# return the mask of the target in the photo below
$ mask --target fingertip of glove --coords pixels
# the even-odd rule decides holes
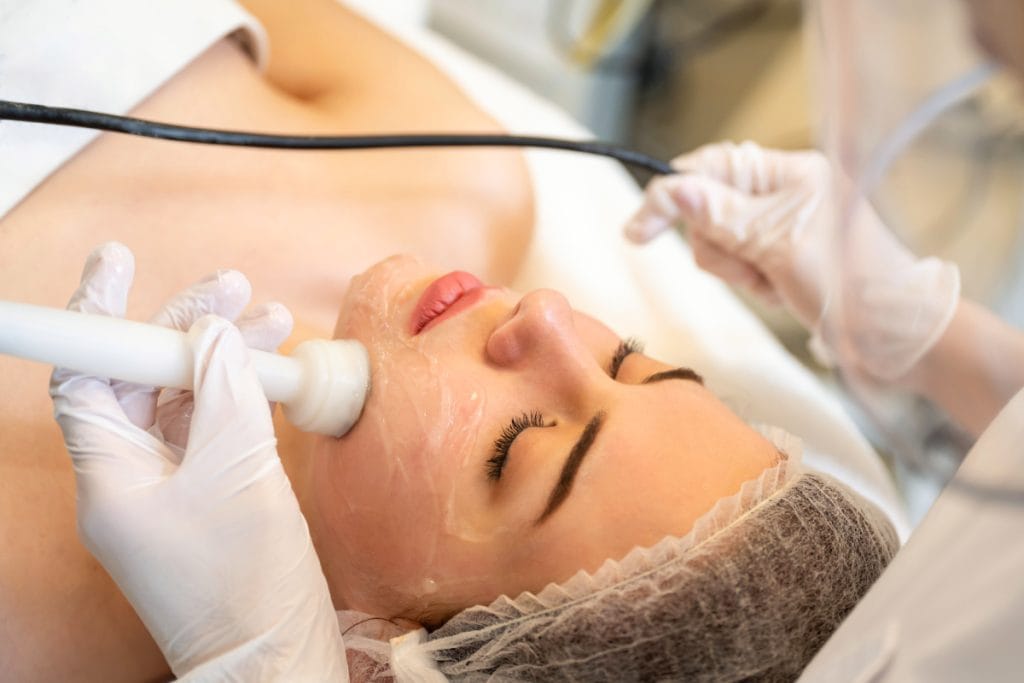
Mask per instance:
[[[91,255],[109,262],[128,262],[133,261],[133,255],[131,251],[127,246],[120,242],[115,240],[111,240],[103,243],[94,248]]]
[[[693,164],[692,159],[692,153],[681,155],[672,159],[669,164],[676,172],[681,173],[691,170]]]
[[[266,318],[278,329],[285,330],[286,334],[290,334],[294,326],[294,319],[289,309],[283,304],[276,302],[270,302],[265,304],[266,310]]]
[[[117,242],[107,242],[93,249],[87,258],[83,269],[79,285],[71,297],[67,306],[69,310],[106,315],[120,316],[124,314],[127,297],[134,275],[134,257],[128,248]]]
[[[638,215],[629,220],[624,229],[624,234],[630,241],[636,244],[642,244],[648,242],[665,229],[666,225],[664,220],[657,216],[647,215]]]
[[[745,144],[738,145],[732,140],[721,141],[705,144],[685,154],[676,157],[669,163],[673,168],[680,172],[707,173],[715,174],[719,172],[724,161],[726,160]]]
[[[251,295],[252,288],[248,279],[242,272],[231,269],[220,269],[209,275],[203,279],[202,283],[216,283],[217,288],[225,297],[229,297],[234,300],[236,299],[248,301]]]
[[[716,191],[717,182],[712,178],[695,173],[666,177],[658,188],[650,188],[647,205],[652,210],[648,215],[648,219],[653,219],[648,227],[657,232],[674,223],[691,222],[702,216],[708,200],[708,196]]]
[[[240,316],[236,323],[245,342],[250,348],[267,351],[271,351],[277,348],[291,334],[294,322],[291,313],[283,304],[272,302],[253,307]]]
[[[202,312],[211,313],[232,320],[239,316],[251,299],[252,287],[247,277],[238,270],[218,270],[204,278],[187,291],[188,308],[193,310],[192,315]]]
[[[115,278],[121,280],[126,278],[130,280],[134,273],[134,256],[128,247],[118,241],[109,241],[95,247],[89,254],[83,269],[82,282],[93,278],[100,269],[106,271],[107,279]]]

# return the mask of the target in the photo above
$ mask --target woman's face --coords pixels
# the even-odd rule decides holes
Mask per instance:
[[[674,368],[638,353],[599,321],[572,309],[559,293],[541,289],[522,296],[501,289],[480,287],[470,274],[443,274],[411,257],[394,257],[352,280],[334,335],[363,341],[371,357],[372,387],[360,421],[344,438],[318,440],[312,466],[310,524],[336,603],[368,613],[436,622],[464,607],[564,580],[582,568],[592,572],[607,558],[619,558],[638,545],[650,545],[669,534],[683,535],[712,505],[779,459],[773,446],[734,415],[690,371]]]

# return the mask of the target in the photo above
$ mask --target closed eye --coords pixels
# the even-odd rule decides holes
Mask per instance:
[[[532,427],[538,427],[553,426],[553,423],[546,423],[540,411],[525,412],[511,420],[503,429],[501,433],[494,442],[492,455],[486,462],[487,475],[489,480],[496,481],[500,479],[507,461],[512,444],[523,431]]]
[[[612,358],[609,369],[609,374],[613,379],[617,379],[618,374],[625,359],[633,353],[643,353],[644,343],[637,338],[631,337],[620,342]],[[640,384],[650,384],[670,379],[677,379],[693,381],[699,384],[704,385],[702,376],[690,368],[679,367],[650,375],[641,380]]]
[[[621,341],[614,354],[609,367],[609,374],[612,379],[616,379],[622,364],[627,357],[634,353],[642,353],[644,346],[643,342],[634,337],[630,337]]]

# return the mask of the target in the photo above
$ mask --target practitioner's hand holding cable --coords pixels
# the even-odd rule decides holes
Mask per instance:
[[[681,174],[659,177],[648,184],[644,205],[626,227],[626,235],[635,242],[645,242],[676,223],[685,226],[697,264],[730,283],[745,288],[770,302],[780,302],[816,336],[811,346],[822,360],[838,357],[880,380],[903,378],[944,332],[959,300],[959,273],[954,265],[932,258],[918,259],[900,244],[865,202],[858,207],[844,257],[846,289],[857,299],[847,301],[845,325],[849,343],[838,349],[827,349],[820,336],[822,320],[831,296],[833,262],[830,241],[835,223],[831,168],[825,157],[816,151],[788,152],[763,149],[748,141],[738,146],[730,143],[708,145],[672,161]]]
[[[176,675],[192,680],[266,681],[348,680],[344,649],[325,580],[304,519],[277,454],[270,409],[249,360],[245,340],[264,350],[272,350],[290,333],[291,317],[283,307],[266,307],[239,318],[237,328],[226,320],[237,318],[249,300],[249,284],[238,272],[221,272],[178,295],[153,320],[186,331],[194,354],[194,394],[177,392],[158,402],[159,390],[56,369],[49,389],[76,475],[79,533],[86,546],[102,563],[142,618]],[[122,317],[133,274],[133,256],[123,245],[110,243],[92,253],[69,309]]]

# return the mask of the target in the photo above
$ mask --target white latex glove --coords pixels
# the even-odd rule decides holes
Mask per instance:
[[[844,302],[843,339],[821,339],[822,326],[835,282],[833,179],[829,161],[817,151],[789,152],[763,149],[753,143],[708,145],[672,161],[681,174],[656,178],[647,187],[644,205],[626,226],[626,235],[635,242],[645,242],[673,225],[683,225],[698,265],[732,284],[748,289],[768,302],[783,303],[802,324],[814,333],[811,348],[826,364],[837,358],[885,381],[903,377],[939,338],[953,315],[959,296],[959,272],[955,266],[934,258],[916,259],[885,227],[870,206],[862,202],[854,216],[843,253]]]
[[[56,369],[49,389],[76,475],[79,534],[87,548],[98,558],[136,610],[176,674],[191,680],[242,681],[348,681],[345,653],[325,579],[294,494],[277,454],[270,409],[250,362],[242,334],[266,350],[273,350],[290,332],[291,317],[282,306],[264,308],[238,320],[240,330],[210,312],[234,319],[249,301],[249,283],[238,272],[221,272],[178,295],[154,320],[186,330],[195,355],[194,406],[178,392],[158,407],[156,390]],[[92,252],[69,309],[122,317],[134,270],[131,252],[112,242]],[[156,423],[167,424],[180,440],[176,446],[165,442]]]

